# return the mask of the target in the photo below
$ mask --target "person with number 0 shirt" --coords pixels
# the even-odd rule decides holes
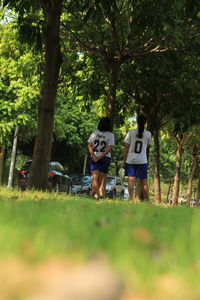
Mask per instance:
[[[133,196],[134,188],[137,178],[140,179],[142,185],[142,189],[146,199],[146,201],[149,201],[149,189],[147,177],[148,161],[148,157],[149,149],[151,142],[151,132],[145,129],[145,125],[147,121],[146,117],[143,115],[139,115],[137,121],[137,125],[138,125],[137,129],[129,130],[125,138],[124,158],[123,162],[125,166],[125,176],[128,176],[128,183],[129,199],[132,200]]]
[[[92,132],[88,140],[88,149],[90,156],[90,170],[92,174],[92,196],[99,198],[104,196],[105,194],[106,175],[108,172],[111,161],[111,150],[115,143],[114,136],[111,129],[111,122],[109,117],[104,117],[99,120],[98,129]]]

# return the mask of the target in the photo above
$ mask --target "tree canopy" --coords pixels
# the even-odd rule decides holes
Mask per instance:
[[[36,135],[36,145],[33,156],[36,165],[33,169],[32,178],[37,177],[33,170],[40,164],[44,172],[43,186],[45,186],[46,167],[51,156],[56,158],[56,153],[62,153],[61,160],[71,170],[86,154],[86,143],[89,133],[95,128],[99,117],[108,114],[113,119],[117,145],[113,155],[117,173],[123,144],[123,138],[129,118],[141,111],[148,116],[148,125],[154,134],[154,140],[161,149],[170,147],[171,158],[167,163],[167,156],[161,151],[159,163],[162,181],[169,182],[175,168],[173,161],[176,149],[175,144],[171,143],[163,130],[173,136],[183,136],[198,124],[200,108],[199,93],[199,37],[200,5],[199,1],[175,1],[131,0],[69,1],[33,1],[0,1],[5,6],[0,15],[7,13],[7,22],[3,21],[0,25],[1,60],[0,99],[0,145],[8,146],[11,141],[10,137],[17,123],[20,127],[20,142],[33,141]],[[167,165],[169,169],[166,178],[162,178]],[[189,162],[189,156],[184,155],[184,159]],[[40,187],[37,181],[36,186]]]

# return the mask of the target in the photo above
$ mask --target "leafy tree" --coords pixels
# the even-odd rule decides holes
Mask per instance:
[[[27,44],[20,42],[18,30],[13,19],[9,19],[9,23],[4,23],[0,26],[1,34],[1,64],[0,68],[1,72],[1,87],[0,92],[2,96],[0,102],[1,108],[0,112],[1,116],[1,140],[4,146],[2,146],[2,156],[3,158],[4,147],[12,141],[12,137],[15,125],[18,124],[20,128],[18,140],[18,149],[24,154],[32,157],[33,152],[37,113],[37,102],[39,90],[43,62],[40,53],[35,51]],[[83,100],[88,98],[88,93],[84,95],[83,82],[85,78],[82,78],[80,72],[80,63],[74,64],[74,61],[80,60],[78,55],[72,53],[72,57],[65,54],[65,65],[74,69],[74,73],[69,71],[69,76],[66,75],[66,70],[62,70],[60,80],[55,115],[54,133],[51,157],[51,159],[58,160],[64,164],[72,173],[84,158],[86,152],[86,140],[90,132],[96,126],[98,118],[97,111],[91,109],[89,120],[88,119],[87,102]],[[81,93],[76,83],[80,80]],[[76,79],[73,85],[71,82],[77,73]],[[77,172],[82,172],[82,164]],[[99,103],[99,111],[101,111],[101,103]],[[86,85],[85,90],[88,90]]]
[[[33,134],[35,134],[36,102],[38,95],[38,89],[40,76],[39,75],[40,56],[38,55],[33,56],[33,54],[29,46],[20,43],[17,29],[14,22],[10,18],[8,23],[4,21],[0,26],[0,42],[1,46],[0,51],[0,71],[1,75],[0,80],[0,147],[0,155],[1,159],[0,168],[0,174],[2,174],[6,147],[10,147],[14,131],[16,126],[19,125],[19,139],[26,141],[32,138]]]
[[[74,150],[72,154],[71,148],[68,148],[70,156],[76,153],[76,159],[75,157],[70,161],[70,165],[81,155],[82,159],[86,153],[86,141],[91,131],[95,129],[99,121],[99,118],[106,115],[106,97],[107,83],[105,79],[105,73],[101,66],[99,58],[86,53],[78,53],[70,52],[68,55],[64,50],[66,46],[71,47],[63,41],[62,43],[63,55],[63,63],[61,69],[60,81],[59,86],[56,112],[55,119],[55,129],[62,128],[62,140],[65,136],[69,147],[69,143]],[[116,141],[116,145],[112,154],[113,160],[113,173],[115,174],[119,172],[124,137],[122,135],[121,129],[114,125],[114,133]],[[76,164],[74,164],[74,169],[77,169]],[[121,123],[126,121],[124,118]],[[120,120],[119,116],[116,120]],[[60,124],[56,124],[58,120]],[[78,129],[81,125],[82,129]],[[117,122],[118,125],[121,122]]]
[[[193,134],[192,130],[193,126],[197,125],[199,122],[200,102],[199,101],[199,87],[197,82],[199,77],[199,66],[200,68],[199,59],[190,56],[182,61],[190,64],[181,64],[185,67],[178,70],[181,71],[181,77],[173,82],[174,86],[173,91],[175,91],[172,100],[171,110],[169,112],[169,119],[173,120],[173,124],[170,131],[172,136],[175,140],[177,144],[176,161],[176,169],[174,177],[173,193],[172,200],[174,204],[177,204],[178,202],[179,189],[181,169],[181,158],[184,145],[188,139]],[[172,101],[175,99],[177,101]]]
[[[68,13],[63,20],[67,33],[67,38],[70,34],[71,39],[77,44],[77,51],[88,51],[100,57],[107,73],[107,78],[109,87],[107,95],[108,103],[108,113],[113,121],[117,113],[116,108],[116,95],[121,67],[127,60],[133,60],[134,58],[143,57],[148,54],[155,52],[163,52],[181,45],[185,27],[187,25],[189,16],[195,15],[199,5],[196,1],[194,6],[185,11],[185,4],[181,3],[177,4],[177,1],[171,1],[161,5],[160,1],[155,2],[151,0],[142,1],[120,1],[116,0],[108,1],[103,0],[99,1],[85,1],[72,1],[65,5],[66,10]],[[190,1],[186,1],[186,5],[189,8]],[[179,22],[183,26],[176,26]]]
[[[14,9],[18,12],[18,23],[22,32],[26,32],[25,37],[27,36],[27,32],[30,32],[30,29],[39,29],[34,19],[35,15],[41,14],[42,9],[42,16],[40,19],[42,24],[43,34],[43,41],[45,57],[44,60],[44,74],[38,106],[38,121],[36,138],[33,156],[33,161],[30,174],[29,188],[46,189],[48,170],[48,166],[50,158],[52,142],[53,132],[54,111],[55,107],[59,73],[61,62],[60,39],[60,19],[62,11],[62,0],[42,0],[44,1],[37,0],[33,2],[29,0],[23,1],[18,0],[12,1],[6,0],[2,3],[9,8]]]
[[[154,137],[154,158],[155,166],[154,179],[155,201],[160,203],[161,199],[160,176],[160,156],[159,133],[160,129],[172,119],[178,124],[180,121],[184,127],[190,126],[195,122],[197,122],[199,109],[198,95],[199,93],[198,79],[199,75],[199,61],[198,57],[194,57],[193,51],[187,52],[187,56],[176,52],[153,55],[147,57],[142,60],[136,60],[131,64],[127,64],[124,68],[124,73],[129,75],[125,80],[125,75],[121,81],[122,87],[129,98],[128,103],[133,106],[134,101],[147,117],[148,121],[148,126]],[[190,110],[192,115],[187,115]],[[184,110],[187,106],[188,110]]]
[[[146,115],[148,122],[148,128],[151,132],[154,138],[154,183],[155,201],[160,203],[161,199],[160,174],[160,154],[159,135],[159,131],[166,121],[166,114],[162,108],[169,100],[170,94],[169,92],[170,86],[168,78],[170,72],[166,70],[166,66],[172,64],[167,54],[162,54],[150,55],[142,60],[135,60],[135,62],[124,67],[124,73],[129,74],[128,78],[123,77],[123,79],[121,83],[125,94],[129,97],[128,101],[133,109],[135,102],[139,111],[141,111]]]
[[[38,96],[37,90],[39,81],[38,70],[37,66],[39,66],[40,62],[39,56],[33,58],[30,48],[25,45],[21,45],[18,39],[18,31],[10,24],[0,25],[0,41],[1,45],[0,52],[0,70],[1,74],[0,83],[0,114],[1,118],[0,123],[0,144],[5,145],[10,142],[10,135],[13,131],[17,123],[19,125],[21,133],[20,137],[26,139],[32,135],[35,129],[36,105],[36,100]]]
[[[118,86],[118,80],[122,77],[121,73],[122,65],[127,61],[132,61],[155,52],[176,51],[179,49],[184,50],[188,48],[187,38],[194,40],[192,36],[196,33],[197,16],[199,5],[196,1],[193,8],[190,5],[190,1],[186,1],[185,6],[181,2],[178,6],[176,1],[171,1],[169,6],[161,7],[159,3],[153,5],[151,1],[144,1],[138,6],[138,1],[132,2],[124,1],[123,4],[119,1],[100,1],[92,3],[87,10],[86,1],[78,3],[74,1],[67,8],[70,13],[69,19],[70,21],[70,32],[72,37],[80,48],[100,56],[107,72],[109,86],[108,93],[108,110],[112,120],[116,114],[117,104],[116,93]],[[161,195],[159,173],[159,140],[158,136],[161,119],[157,116],[160,112],[160,97],[158,88],[158,93],[152,97],[154,102],[152,115],[148,114],[152,126],[154,123],[154,138],[156,142],[155,155],[155,175],[155,187],[156,193],[155,197],[158,202],[161,200]],[[152,5],[151,10],[145,10],[141,11],[139,7],[148,7],[148,5]],[[137,22],[139,17],[144,23]],[[178,27],[177,23],[183,25]],[[78,12],[74,9],[78,7]],[[160,13],[158,18],[157,12]]]
[[[38,107],[38,121],[35,145],[34,149],[32,165],[30,175],[29,188],[46,189],[48,172],[48,168],[51,152],[52,140],[53,136],[54,114],[58,82],[59,73],[61,62],[60,37],[60,21],[62,5],[62,0],[53,1],[48,0],[42,1],[42,5],[44,20],[44,27],[43,34],[45,50],[45,62],[43,84],[41,90]]]

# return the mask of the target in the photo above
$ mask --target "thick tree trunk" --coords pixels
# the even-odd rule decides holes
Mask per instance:
[[[190,168],[190,172],[188,181],[187,190],[187,197],[188,203],[190,206],[192,194],[192,188],[193,180],[197,164],[198,158],[196,157],[195,156],[192,160]]]
[[[38,106],[38,124],[33,156],[33,160],[30,175],[29,188],[42,189],[42,190],[46,189],[47,184],[48,168],[51,152],[53,134],[54,116],[54,112],[56,100],[59,72],[61,64],[60,37],[60,18],[61,14],[62,0],[43,0],[44,26],[45,61],[44,79]]]
[[[181,162],[182,150],[182,141],[178,141],[180,142],[177,142],[177,146],[176,157],[176,167],[174,179],[173,184],[172,200],[172,204],[178,204],[179,191],[180,181]]]
[[[161,201],[161,194],[160,177],[160,153],[159,136],[159,132],[156,128],[154,131],[154,160],[155,164],[154,171],[154,198],[156,203],[160,203]]]
[[[4,161],[5,151],[5,147],[4,146],[0,146],[0,186],[2,184],[3,170]]]
[[[112,125],[113,127],[115,115],[116,97],[116,93],[118,82],[118,77],[120,66],[119,62],[113,62],[109,64],[109,84],[108,101],[108,116],[110,117]]]

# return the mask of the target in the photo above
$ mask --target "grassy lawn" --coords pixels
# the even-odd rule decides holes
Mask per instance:
[[[11,257],[17,257],[33,265],[54,257],[61,257],[70,261],[83,263],[88,261],[92,258],[98,258],[109,263],[122,280],[125,286],[125,295],[136,295],[125,299],[200,299],[200,212],[199,208],[177,207],[172,207],[143,204],[133,204],[126,201],[117,201],[106,200],[102,203],[97,204],[93,199],[83,197],[60,195],[47,193],[10,191],[5,188],[0,188],[0,262]]]

